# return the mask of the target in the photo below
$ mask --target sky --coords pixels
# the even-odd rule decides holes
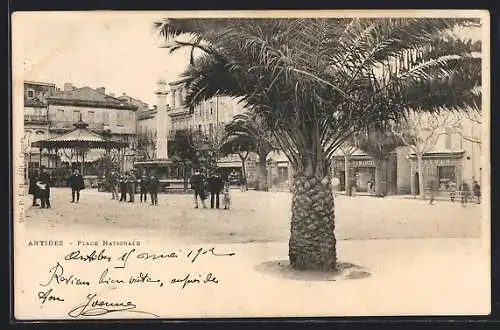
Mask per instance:
[[[168,50],[159,48],[163,41],[153,27],[153,22],[162,18],[161,12],[155,14],[147,13],[101,13],[89,12],[76,14],[60,13],[24,13],[13,19],[13,34],[17,27],[20,38],[13,38],[13,42],[20,39],[23,57],[24,80],[29,80],[54,83],[62,89],[65,82],[69,82],[78,87],[88,86],[92,88],[106,87],[106,94],[114,93],[118,96],[124,93],[152,105],[156,104],[155,89],[159,78],[169,81],[177,80],[188,62],[187,51],[182,50],[170,55]],[[15,19],[20,19],[17,26]]]
[[[92,88],[105,87],[108,94],[113,93],[118,96],[124,93],[152,105],[156,104],[155,90],[158,79],[163,79],[169,82],[177,80],[188,62],[188,50],[181,50],[171,55],[167,49],[159,48],[163,41],[153,26],[153,22],[161,20],[163,12],[37,12],[18,13],[13,19],[13,43],[16,50],[16,44],[21,53],[15,53],[23,59],[24,80],[30,80],[54,83],[62,89],[65,82],[69,82],[78,87],[88,86]],[[477,39],[476,33],[461,31],[466,37]]]

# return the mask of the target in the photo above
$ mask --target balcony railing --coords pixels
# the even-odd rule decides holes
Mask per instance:
[[[47,115],[24,115],[24,122],[31,123],[46,123],[48,122],[48,118]]]
[[[147,110],[149,111],[140,112],[136,113],[137,117],[138,120],[142,120],[151,118],[155,118],[154,117],[157,112],[157,110]]]
[[[51,129],[62,130],[70,130],[74,129],[74,121],[53,121],[49,124]],[[104,123],[86,123],[89,125],[87,129],[94,130],[104,130]]]

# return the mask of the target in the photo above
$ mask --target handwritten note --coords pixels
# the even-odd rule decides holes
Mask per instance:
[[[180,291],[188,290],[203,286],[219,286],[223,281],[214,271],[201,271],[192,271],[191,265],[205,261],[209,264],[211,258],[229,258],[235,255],[235,252],[221,251],[213,247],[203,247],[192,249],[178,249],[174,251],[150,251],[141,247],[124,250],[99,248],[89,249],[74,249],[65,254],[62,258],[51,263],[46,272],[38,275],[39,280],[36,298],[42,306],[57,304],[63,304],[67,308],[66,315],[71,318],[80,318],[93,317],[121,312],[142,314],[149,317],[161,317],[140,307],[132,298],[125,296],[121,299],[115,299],[107,298],[102,292],[113,290],[119,294],[121,289],[133,287],[151,287],[161,290],[168,287]],[[66,294],[71,291],[67,288],[85,289],[85,293],[77,303],[69,302]],[[92,272],[86,271],[81,274],[73,269],[82,269],[82,267],[92,267]],[[71,294],[71,300],[74,301],[75,294]]]

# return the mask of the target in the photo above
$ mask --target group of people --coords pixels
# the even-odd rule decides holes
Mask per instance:
[[[127,194],[129,203],[135,203],[136,184],[139,184],[140,190],[140,202],[147,203],[149,194],[151,205],[158,206],[158,193],[161,189],[160,182],[157,176],[153,174],[149,175],[145,174],[138,179],[133,171],[122,173],[111,171],[106,180],[107,185],[111,191],[112,199],[122,202],[127,202]],[[199,208],[199,200],[204,208],[207,208],[205,201],[210,195],[210,208],[220,209],[220,196],[222,193],[222,204],[225,210],[229,210],[231,206],[231,199],[229,189],[229,183],[224,181],[215,171],[206,176],[197,169],[191,177],[190,182],[191,188],[194,192],[195,208]],[[36,172],[30,177],[29,184],[29,192],[33,197],[32,205],[47,208],[51,208],[50,197],[51,178],[45,167],[41,167],[40,173]],[[71,203],[80,203],[81,190],[85,189],[85,184],[82,176],[76,168],[66,180],[71,190]],[[40,199],[40,205],[36,202]]]
[[[40,173],[36,172],[30,177],[29,184],[29,189],[28,193],[33,196],[32,206],[39,206],[42,208],[51,208],[50,195],[51,177],[45,167],[42,167]],[[68,184],[71,188],[72,192],[72,198],[71,203],[78,203],[80,199],[80,191],[85,188],[84,179],[76,168],[71,175],[67,179]],[[40,204],[36,203],[39,198],[40,200]]]
[[[450,199],[453,203],[459,194],[461,204],[464,208],[468,202],[471,195],[471,190],[468,183],[464,179],[457,188],[456,182],[450,182],[448,187]],[[472,184],[472,194],[477,204],[481,203],[480,202],[481,196],[481,189],[479,184],[477,180],[474,180]],[[436,194],[440,188],[438,185],[437,180],[431,180],[430,185],[430,195],[429,202],[431,205],[434,203]]]
[[[154,174],[141,176],[138,182],[136,175],[131,171],[124,173],[119,173],[112,171],[108,177],[107,180],[108,187],[110,188],[113,200],[118,200],[121,202],[127,202],[127,193],[129,196],[128,203],[135,203],[136,184],[139,183],[140,189],[140,202],[147,202],[147,196],[150,195],[151,205],[156,206],[158,205],[158,193],[160,189],[160,181]]]
[[[123,202],[127,202],[127,195],[129,196],[128,203],[135,203],[136,184],[139,184],[140,202],[146,203],[149,194],[151,205],[158,206],[158,194],[161,189],[160,182],[157,176],[153,174],[145,174],[138,179],[132,170],[122,174],[112,171],[107,179],[107,183],[111,190],[112,198]],[[207,176],[203,175],[199,170],[195,170],[190,179],[190,186],[194,193],[195,204],[195,208],[199,208],[199,202],[201,202],[203,208],[207,208],[205,201],[210,195],[210,207],[220,209],[220,195],[223,195],[223,203],[224,209],[230,209],[231,200],[230,196],[228,183],[225,184],[221,176],[214,172]]]
[[[224,209],[229,210],[231,206],[231,199],[229,189],[229,183],[224,181],[220,175],[213,171],[207,177],[201,173],[198,169],[195,169],[194,174],[191,176],[190,181],[191,188],[194,192],[195,208],[199,208],[198,198],[201,202],[203,208],[206,208],[205,201],[210,194],[210,207],[220,209],[220,194],[223,193],[223,203]]]
[[[29,189],[28,194],[33,195],[32,206],[39,206],[42,208],[51,208],[50,197],[50,176],[46,169],[47,168],[42,167],[40,171],[41,172],[35,171],[29,179]],[[38,198],[40,200],[40,204],[37,203]]]

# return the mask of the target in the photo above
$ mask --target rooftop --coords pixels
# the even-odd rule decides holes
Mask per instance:
[[[86,86],[81,88],[76,88],[69,91],[59,91],[53,96],[46,98],[50,104],[84,105],[82,106],[89,105],[101,106],[109,108],[119,108],[136,110],[137,106],[133,105],[128,102],[106,94]]]
[[[46,86],[55,87],[55,84],[53,83],[40,82],[34,81],[25,80],[24,83],[26,84],[41,85]]]

